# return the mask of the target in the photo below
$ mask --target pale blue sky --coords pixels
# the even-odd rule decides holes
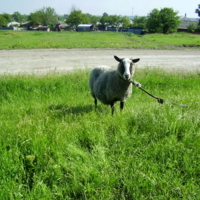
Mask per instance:
[[[66,14],[70,14],[70,11],[73,5],[78,9],[79,9],[84,13],[89,13],[93,15],[101,15],[105,12],[111,15],[132,16],[147,16],[147,14],[151,12],[151,10],[155,8],[160,9],[165,7],[169,7],[174,9],[174,10],[179,12],[179,16],[184,16],[186,12],[187,17],[195,18],[199,18],[197,14],[195,14],[195,9],[198,8],[198,4],[200,4],[200,0],[192,0],[188,1],[180,0],[124,0],[120,1],[116,0],[35,0],[31,1],[23,0],[0,0],[0,14],[7,13],[11,14],[16,11],[20,12],[22,14],[28,14],[44,7],[51,7],[55,9],[57,13],[61,15]]]

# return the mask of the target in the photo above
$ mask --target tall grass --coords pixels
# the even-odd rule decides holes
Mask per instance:
[[[189,47],[193,45],[196,49],[200,47],[200,40],[198,35],[186,33],[175,33],[166,35],[162,34],[147,34],[142,36],[137,34],[117,32],[63,32],[59,33],[57,32],[53,32],[19,31],[0,31],[0,49],[26,49],[49,48],[141,48],[164,49],[183,48],[183,46]]]
[[[110,108],[99,103],[96,112],[94,109],[93,100],[89,92],[88,83],[89,71],[81,71],[62,75],[50,74],[42,76],[30,75],[2,75],[0,79],[0,167],[0,199],[157,199],[200,199],[199,181],[200,173],[200,100],[199,96],[200,86],[199,81],[200,73],[186,74],[171,74],[159,70],[139,69],[135,79],[142,83],[144,88],[154,94],[166,99],[166,103],[161,105],[141,91],[133,87],[133,96],[126,102],[124,113],[119,113],[119,104],[116,104],[116,113],[112,118]],[[188,106],[182,107],[172,104],[172,102],[187,104]]]

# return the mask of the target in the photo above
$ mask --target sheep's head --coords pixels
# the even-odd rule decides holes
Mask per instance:
[[[133,67],[133,64],[139,61],[140,60],[139,58],[135,59],[123,58],[122,59],[117,57],[118,56],[114,56],[115,59],[119,62],[118,69],[119,75],[125,80],[131,80],[132,76],[133,77],[135,70]]]

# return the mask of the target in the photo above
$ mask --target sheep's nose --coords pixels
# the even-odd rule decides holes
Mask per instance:
[[[129,78],[129,74],[125,74],[125,78],[128,79]]]

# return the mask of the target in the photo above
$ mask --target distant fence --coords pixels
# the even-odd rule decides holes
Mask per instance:
[[[0,27],[0,30],[14,30],[14,27]]]
[[[0,30],[20,30],[18,31],[23,30],[27,30],[27,28],[23,27],[0,27]]]
[[[116,29],[118,28],[113,28],[109,27],[108,26],[107,31],[113,31],[117,32],[115,31],[122,32],[129,32],[137,34],[142,34],[143,33],[143,29],[133,29],[123,28],[125,29],[121,28]]]
[[[200,31],[196,31],[192,32],[187,30],[179,29],[178,28],[178,32],[184,32],[194,34],[200,34]]]

